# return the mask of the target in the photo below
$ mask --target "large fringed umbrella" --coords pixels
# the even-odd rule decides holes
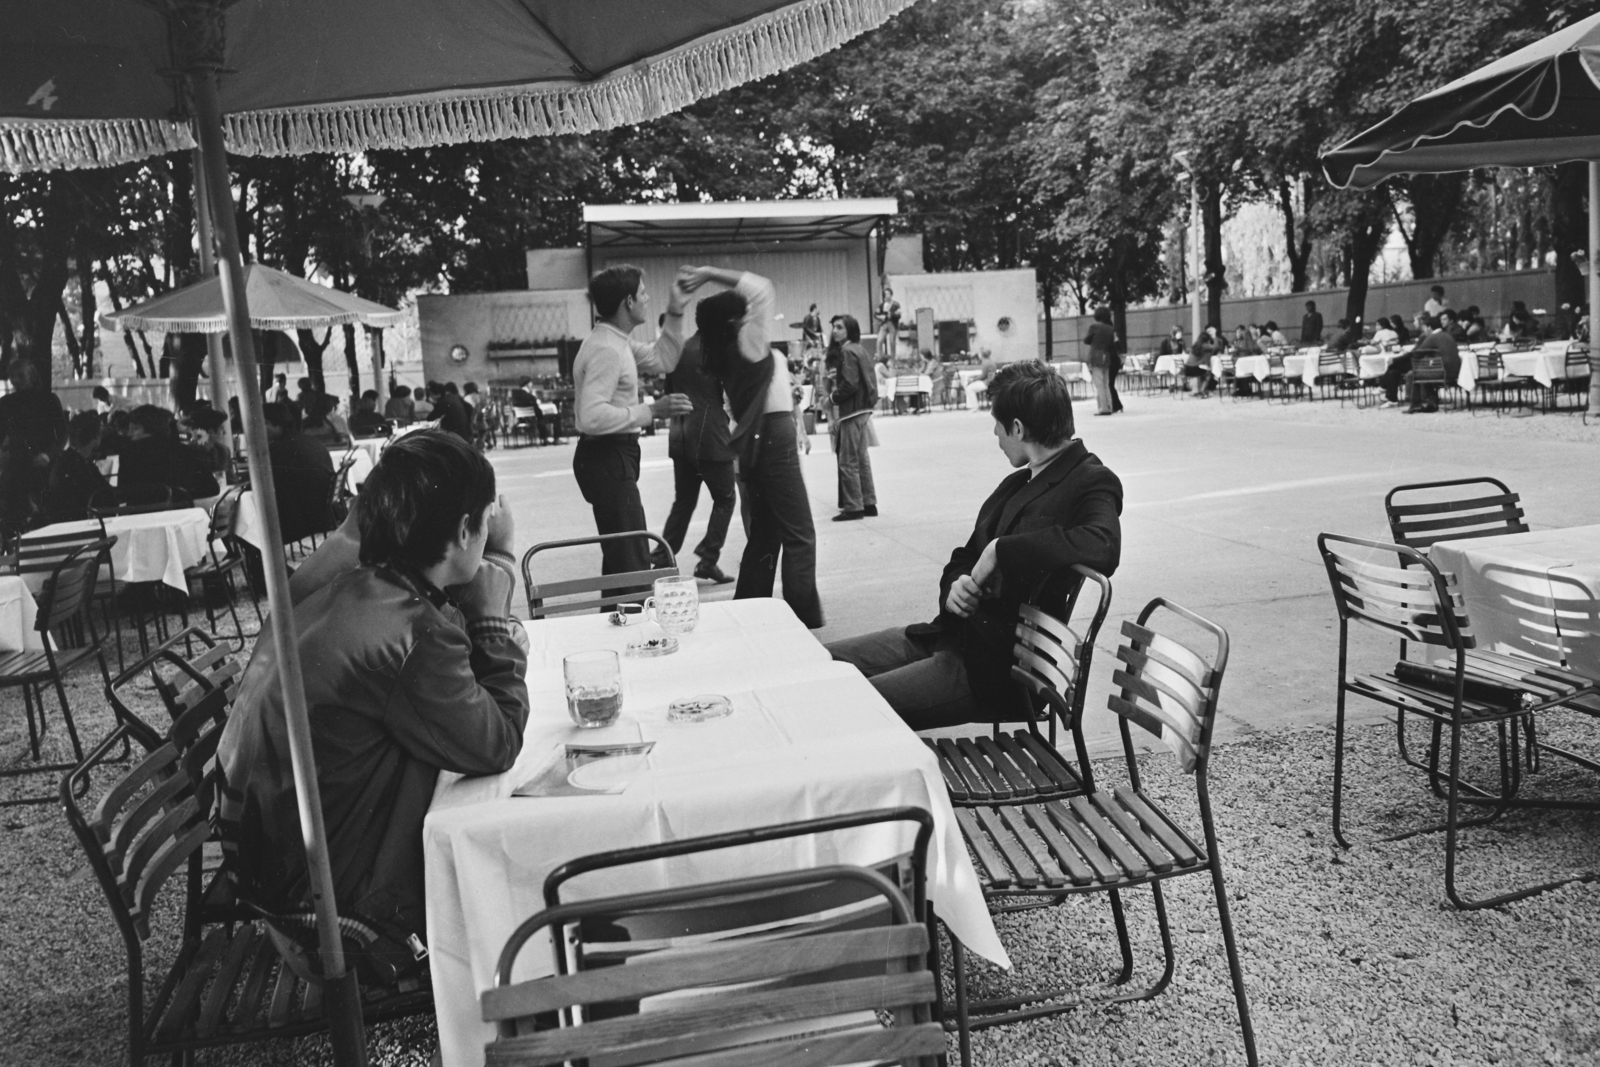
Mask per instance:
[[[1595,363],[1596,317],[1600,309],[1600,161],[1600,15],[1594,15],[1414,100],[1384,121],[1320,156],[1327,179],[1339,188],[1367,188],[1395,174],[1453,172],[1488,166],[1538,166],[1589,160],[1589,287],[1591,364]],[[1591,377],[1590,411],[1600,411],[1600,366]]]
[[[809,60],[876,26],[915,0],[452,0],[0,0],[0,166],[12,171],[112,165],[197,147],[197,186],[213,224],[230,339],[237,361],[249,461],[264,535],[275,542],[279,528],[250,328],[251,317],[233,212],[226,155],[343,152],[592,131],[658,118],[707,96]],[[281,554],[265,553],[269,601],[327,994],[336,1063],[364,1063],[364,1037],[354,973],[347,973],[339,935],[285,564]]]

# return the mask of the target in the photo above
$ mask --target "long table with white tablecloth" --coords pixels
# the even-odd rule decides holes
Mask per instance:
[[[429,946],[442,1058],[448,1067],[480,1063],[494,1029],[481,1021],[478,997],[492,982],[496,959],[515,926],[541,909],[544,877],[562,862],[596,852],[823,816],[907,805],[931,810],[936,824],[928,859],[929,897],[936,911],[970,950],[1007,964],[951,809],[936,759],[854,667],[835,662],[782,601],[757,599],[702,604],[699,624],[674,655],[651,659],[623,658],[623,722],[604,731],[579,731],[567,718],[561,667],[565,654],[598,647],[622,650],[639,627],[613,627],[599,614],[530,622],[529,694],[533,710],[517,765],[506,774],[474,779],[442,774],[425,826]],[[909,851],[911,834],[883,827],[851,831],[821,840],[801,839],[608,873],[602,887],[579,879],[568,887],[573,898],[833,862],[871,864]],[[519,798],[511,795],[570,742],[591,741],[598,734],[655,741],[646,769],[618,795]],[[730,697],[735,712],[726,719],[689,726],[666,721],[667,702],[710,692]],[[525,976],[550,972],[550,950],[546,941],[531,943],[518,957]]]
[[[209,516],[204,509],[195,507],[106,517],[103,521],[106,534],[117,539],[111,550],[112,571],[117,580],[127,583],[160,582],[187,593],[186,569],[200,562],[206,554]],[[44,537],[99,531],[102,521],[90,519],[53,524],[31,532],[30,536]],[[46,576],[40,572],[36,580],[41,584]]]

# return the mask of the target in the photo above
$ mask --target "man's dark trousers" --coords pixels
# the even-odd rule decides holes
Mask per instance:
[[[593,510],[597,532],[604,534],[648,529],[637,483],[640,469],[640,450],[637,437],[631,434],[582,436],[574,450],[573,468],[579,488]],[[603,545],[603,575],[650,569],[649,541],[643,537],[616,540]]]
[[[799,464],[796,430],[791,412],[783,411],[762,416],[763,438],[756,464],[740,475],[740,489],[750,512],[748,537],[735,592],[735,599],[771,597],[781,560],[783,598],[807,628],[820,628],[825,622],[815,581],[816,539],[809,498]]]
[[[681,550],[689,524],[698,503],[701,483],[705,485],[711,495],[712,507],[705,536],[693,551],[705,567],[713,567],[717,564],[737,502],[733,464],[731,460],[718,461],[710,460],[697,461],[674,457],[675,496],[662,535],[676,555]]]

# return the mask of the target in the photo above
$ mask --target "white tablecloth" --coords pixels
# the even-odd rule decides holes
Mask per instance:
[[[1181,375],[1185,362],[1185,356],[1161,355],[1156,358],[1153,368],[1154,375]]]
[[[1314,386],[1317,372],[1318,355],[1309,353],[1305,355],[1292,355],[1283,357],[1284,378],[1287,379],[1299,378],[1307,387]],[[1265,355],[1242,356],[1235,360],[1235,373],[1236,379],[1251,377],[1263,382],[1269,377],[1269,358]]]
[[[1052,368],[1067,381],[1074,381],[1093,382],[1087,362],[1076,361],[1059,361],[1051,364]]]
[[[1469,619],[1480,648],[1503,652],[1517,652],[1560,664],[1600,681],[1600,525],[1596,525],[1436,543],[1429,551],[1430,559],[1444,571],[1453,572],[1459,580]]]
[[[1565,356],[1569,342],[1564,341],[1534,350],[1503,353],[1501,357],[1502,369],[1501,378],[1531,378],[1541,386],[1548,387],[1565,375]],[[1464,348],[1461,352],[1462,362],[1457,384],[1464,390],[1474,390],[1479,374],[1478,353]]]
[[[1363,380],[1379,377],[1385,373],[1390,365],[1401,353],[1397,352],[1385,352],[1373,354],[1367,354],[1359,356],[1359,375]]]
[[[623,730],[656,742],[649,766],[622,794],[572,798],[517,798],[509,795],[569,740],[594,740],[597,731],[578,731],[566,718],[560,658],[576,649],[623,648],[638,627],[611,628],[599,614],[530,623],[529,689],[533,712],[517,766],[505,775],[474,779],[442,774],[425,827],[429,945],[441,1050],[446,1065],[480,1064],[493,1027],[481,1023],[478,996],[492,985],[494,965],[512,929],[543,907],[543,878],[560,863],[589,853],[855,811],[912,804],[932,811],[936,824],[928,859],[929,894],[938,912],[970,949],[1007,964],[955,822],[935,758],[854,668],[834,662],[781,600],[744,600],[702,604],[700,624],[674,656],[624,660]],[[791,841],[576,881],[563,894],[570,899],[660,886],[666,881],[707,880],[822,863],[875,863],[909,850],[911,834],[882,828],[849,832],[832,841]],[[697,725],[673,725],[664,719],[668,700],[707,692],[730,696],[736,711],[728,719]],[[531,976],[550,972],[548,939],[528,944],[519,958],[519,972]]]
[[[206,551],[209,516],[203,508],[190,508],[107,517],[104,521],[106,534],[118,539],[111,550],[112,571],[118,580],[124,582],[162,582],[180,591],[187,591],[186,569],[201,561]],[[99,529],[93,519],[52,524],[33,533],[40,535],[74,533]],[[46,575],[41,573],[37,578],[41,585]]]
[[[37,611],[35,599],[22,577],[17,575],[2,575],[0,579],[0,652],[36,651],[44,648],[41,636],[35,629]]]

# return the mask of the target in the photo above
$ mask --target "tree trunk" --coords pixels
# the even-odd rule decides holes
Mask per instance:
[[[248,263],[253,261],[251,238],[254,232],[253,217],[248,208],[250,179],[241,175],[238,179],[239,188],[237,201],[235,205],[236,225],[239,241],[240,251],[243,262]]]
[[[172,269],[178,288],[201,279],[193,245],[194,230],[194,187],[191,154],[179,152],[165,158],[170,169],[169,194],[171,198],[165,231],[164,255]]]
[[[1047,362],[1054,359],[1054,333],[1053,326],[1054,288],[1046,281],[1042,286],[1044,309],[1044,346],[1045,358]]]
[[[1291,271],[1290,291],[1294,293],[1305,292],[1308,287],[1308,268],[1311,252],[1311,243],[1308,224],[1302,218],[1297,239],[1296,218],[1291,187],[1287,178],[1280,178],[1278,183],[1279,203],[1284,220],[1286,252]]]
[[[1434,278],[1436,274],[1440,249],[1458,219],[1465,185],[1465,173],[1439,175],[1413,175],[1406,178],[1403,187],[1412,210],[1413,228],[1409,235],[1401,225],[1401,233],[1406,243],[1413,277],[1417,279]],[[1392,207],[1397,224],[1399,220],[1398,210]]]
[[[76,328],[71,320],[63,301],[58,301],[57,308],[57,316],[62,328],[72,366],[74,378],[82,377],[83,353],[76,332]]]
[[[1119,265],[1114,271],[1107,294],[1108,302],[1111,308],[1114,332],[1117,339],[1118,352],[1127,352],[1127,327],[1126,322],[1127,300],[1126,270]]]
[[[1587,191],[1587,163],[1576,162],[1557,166],[1550,184],[1550,213],[1552,225],[1552,242],[1556,257],[1554,281],[1557,305],[1569,305],[1575,309],[1582,309],[1587,303],[1586,280],[1572,260],[1572,252],[1585,248],[1587,229],[1586,195]]]
[[[349,378],[348,387],[352,399],[359,396],[361,392],[360,379],[360,371],[357,353],[355,325],[346,323],[342,328],[344,337],[344,350]]]
[[[121,332],[134,364],[136,374],[142,378],[147,376],[143,365],[140,359],[139,351],[134,339],[133,332],[125,329]],[[122,311],[122,305],[112,281],[109,264],[102,260],[101,265],[101,278],[107,285],[109,298],[114,311]]]
[[[22,283],[21,268],[10,210],[0,210],[0,374],[8,373],[11,360],[21,348],[26,347],[27,295]]]
[[[81,246],[78,261],[78,282],[80,293],[80,307],[82,330],[81,344],[84,354],[83,377],[93,377],[95,373],[95,356],[98,338],[97,307],[93,283],[93,261]]]
[[[323,360],[324,352],[331,340],[331,328],[329,328],[320,342],[316,340],[312,331],[308,329],[300,329],[296,331],[298,346],[306,363],[308,376],[312,380],[313,389],[320,395],[326,395],[326,391]]]
[[[1351,217],[1345,239],[1345,249],[1349,282],[1349,289],[1345,317],[1353,324],[1364,322],[1365,302],[1368,293],[1370,269],[1386,238],[1390,222],[1390,205],[1387,191],[1380,187],[1361,194],[1359,207]]]
[[[1201,210],[1204,248],[1204,280],[1206,288],[1206,324],[1221,327],[1221,305],[1222,295],[1227,286],[1224,261],[1222,255],[1222,188],[1219,182],[1206,187],[1201,198]]]
[[[35,363],[43,383],[52,383],[53,340],[63,293],[70,276],[69,242],[76,215],[71,179],[60,171],[50,175],[50,185],[39,229],[40,259],[35,282],[27,302],[27,350],[16,354]]]

